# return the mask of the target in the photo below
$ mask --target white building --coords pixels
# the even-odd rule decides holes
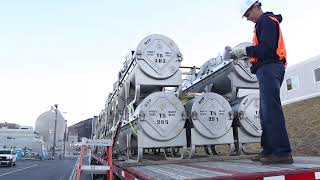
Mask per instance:
[[[19,148],[23,149],[25,148],[35,153],[39,153],[42,152],[42,146],[44,142],[43,142],[42,138],[39,134],[39,133],[33,130],[32,127],[23,127],[19,129],[10,129],[6,127],[2,127],[1,129],[0,127],[0,148],[15,148],[13,149]]]
[[[318,96],[320,95],[320,55],[303,62],[287,68],[285,76],[284,81],[281,87],[281,100],[283,105],[284,105],[303,100]]]

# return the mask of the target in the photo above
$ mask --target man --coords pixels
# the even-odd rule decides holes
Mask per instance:
[[[244,0],[241,9],[241,15],[251,21],[255,23],[253,46],[234,48],[230,54],[235,58],[240,58],[246,56],[250,58],[251,65],[251,72],[256,75],[259,83],[260,99],[260,116],[263,133],[262,131],[261,142],[262,152],[258,155],[252,158],[253,161],[259,161],[264,164],[289,164],[294,163],[291,154],[291,149],[288,137],[280,99],[280,87],[284,78],[286,59],[286,52],[280,26],[282,19],[282,15],[275,15],[271,12],[264,13],[261,8],[261,3],[257,0]]]

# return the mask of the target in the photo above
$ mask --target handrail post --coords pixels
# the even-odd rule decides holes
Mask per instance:
[[[107,176],[109,180],[112,180],[113,176],[112,178],[113,174],[112,169],[113,162],[112,161],[112,146],[107,146],[107,155],[108,153],[107,160],[109,168],[109,171]]]
[[[80,180],[81,172],[82,165],[84,156],[84,145],[81,145],[80,148],[80,158],[77,171],[77,175],[76,179],[79,180]]]

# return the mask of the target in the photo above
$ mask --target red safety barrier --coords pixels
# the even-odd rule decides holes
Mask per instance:
[[[82,143],[80,147],[80,153],[79,162],[76,169],[76,180],[80,180],[81,174],[81,173],[83,170],[83,168],[90,172],[90,167],[92,171],[96,171],[99,170],[96,168],[100,166],[85,166],[83,165],[84,155],[85,146],[106,146],[105,151],[105,152],[107,155],[106,159],[104,160],[107,162],[107,166],[102,165],[101,167],[106,168],[106,175],[108,178],[108,179],[112,180],[113,176],[112,169],[112,163],[113,165],[112,158],[112,145],[111,140],[99,140],[101,139],[95,140],[83,138],[82,141]],[[92,172],[92,174],[96,174],[93,172]]]

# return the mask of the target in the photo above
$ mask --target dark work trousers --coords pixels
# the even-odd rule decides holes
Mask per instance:
[[[266,155],[271,154],[281,157],[283,156],[287,156],[291,154],[291,149],[286,128],[280,98],[280,88],[284,78],[285,68],[283,64],[281,62],[275,63],[265,64],[258,68],[256,75],[259,83],[260,99],[260,118],[262,129],[261,145],[263,149],[262,153]]]

